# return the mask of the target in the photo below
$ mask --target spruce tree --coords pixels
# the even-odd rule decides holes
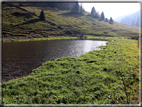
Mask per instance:
[[[42,10],[40,14],[40,17],[39,17],[41,21],[44,20],[45,20],[45,18],[43,10]]]
[[[101,15],[101,19],[104,20],[104,13],[102,11]]]
[[[95,8],[93,7],[91,11],[91,13],[94,17],[96,13],[96,12]]]
[[[74,12],[79,12],[79,5],[80,4],[76,3],[75,4],[71,11]]]
[[[105,18],[105,22],[108,22],[108,20],[109,19]]]
[[[113,20],[111,16],[109,24],[113,24]]]
[[[81,3],[80,10],[80,12],[83,16],[85,11],[83,8]]]

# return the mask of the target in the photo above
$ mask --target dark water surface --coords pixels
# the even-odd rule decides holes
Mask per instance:
[[[70,56],[77,57],[90,51],[99,49],[98,46],[106,45],[106,42],[108,41],[104,41],[86,40],[50,40],[45,41],[37,41],[19,42],[8,42],[2,43],[2,81],[6,81],[11,79],[13,78],[17,78],[30,74],[32,70],[36,68],[42,64],[42,63],[52,59],[58,58],[64,56]]]

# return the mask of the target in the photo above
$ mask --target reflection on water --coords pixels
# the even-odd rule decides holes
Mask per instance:
[[[107,41],[103,41],[85,40],[52,40],[48,41],[39,41],[21,42],[16,42],[2,43],[2,80],[5,81],[10,80],[8,79],[24,76],[30,74],[32,70],[36,68],[44,62],[48,60],[54,59],[57,58],[64,56],[70,56],[77,57],[90,51],[99,49],[98,47],[102,45],[105,45]]]
[[[99,50],[100,49],[99,46],[101,46],[105,45],[106,41],[96,41],[90,40],[87,40],[83,41],[83,49],[84,53],[88,52],[92,50]]]

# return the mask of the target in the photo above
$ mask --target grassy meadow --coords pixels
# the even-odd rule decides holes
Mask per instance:
[[[28,76],[17,79],[11,80],[2,84],[3,94],[2,92],[3,100],[3,104],[95,104],[93,103],[100,104],[127,104],[129,103],[134,104],[138,104],[139,102],[139,53],[137,44],[136,40],[125,39],[117,39],[113,42],[108,42],[106,46],[100,46],[101,50],[97,50],[91,51],[86,54],[79,57],[63,57],[56,59],[52,61],[45,62],[40,68],[34,69],[32,73]]]
[[[24,15],[16,15],[15,12],[24,12],[14,7],[10,7],[5,4],[2,4],[2,32],[3,42],[13,42],[24,41],[43,40],[66,39],[91,39],[108,40],[106,46],[100,46],[100,50],[91,51],[79,57],[63,57],[43,63],[41,66],[33,70],[32,73],[27,76],[23,76],[22,78],[13,79],[2,83],[2,103],[5,104],[139,104],[139,54],[138,41],[130,39],[131,38],[135,39],[139,36],[138,27],[134,26],[130,26],[122,24],[116,22],[112,25],[107,22],[101,21],[87,13],[83,15],[79,13],[78,14],[65,10],[58,10],[57,8],[41,7],[37,7],[34,5],[23,5],[22,7],[32,12],[34,11],[38,16],[43,8],[44,12],[46,21],[40,21],[38,17],[34,16]],[[67,32],[68,31],[72,32],[72,35],[68,35]],[[17,39],[17,37],[24,37],[24,39]],[[81,38],[80,35],[85,35],[85,37]],[[18,3],[14,3],[12,4],[18,5]],[[50,36],[54,36],[54,38],[50,38]]]
[[[6,4],[2,4],[2,30],[2,37],[6,38],[7,37],[25,37],[28,39],[48,37],[51,35],[62,36],[71,36],[66,32],[69,31],[73,33],[72,37],[73,36],[78,36],[82,34],[87,35],[101,36],[110,37],[122,37],[120,36],[127,37],[132,36],[139,35],[138,32],[139,28],[135,26],[130,26],[122,24],[116,22],[112,25],[107,22],[102,21],[98,21],[98,19],[93,17],[89,13],[85,13],[85,15],[83,15],[79,13],[74,13],[70,11],[64,10],[58,10],[57,8],[41,7],[37,7],[30,5],[31,6],[27,5],[20,6],[25,9],[26,9],[31,12],[35,12],[38,16],[43,8],[44,12],[46,21],[40,21],[38,17],[34,16],[27,15],[26,12],[23,11],[15,7],[10,7]],[[26,15],[17,15],[16,12],[22,13]],[[18,3],[14,3],[12,4],[18,5]]]

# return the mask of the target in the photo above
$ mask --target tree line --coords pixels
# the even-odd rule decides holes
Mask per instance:
[[[79,13],[83,15],[84,15],[85,11],[85,10],[82,5],[81,3],[80,6],[78,2],[74,3],[48,3],[45,5],[53,8],[56,8],[62,10],[62,9],[65,10],[70,10],[72,12]],[[113,20],[111,16],[109,20],[107,18],[106,19],[103,11],[100,16],[99,13],[94,9],[96,8],[92,7],[91,14],[94,18],[99,18],[99,21],[102,21],[109,22],[109,24],[113,24]],[[41,20],[45,20],[45,18],[43,10],[42,10],[40,14],[40,18]]]
[[[82,8],[82,3],[79,7],[79,3],[77,2],[75,3],[48,3],[47,6],[54,8],[56,8],[62,10],[62,9],[65,10],[71,10],[71,12],[80,13],[83,15],[84,15],[85,11],[83,7]],[[45,16],[43,10],[41,10],[40,17],[39,16],[40,20],[45,20]],[[50,4],[50,5],[49,6],[49,4]]]
[[[71,12],[81,13],[83,16],[85,12],[85,10],[82,5],[81,3],[80,7],[78,2],[72,3],[69,2],[71,0],[68,0],[68,2],[69,3],[49,3],[47,4],[48,6],[60,9],[67,10],[71,10]],[[109,22],[109,24],[113,24],[113,20],[111,16],[109,20],[107,18],[106,19],[103,11],[100,16],[99,13],[94,9],[96,8],[92,7],[91,14],[93,17],[98,18],[99,18],[99,21],[102,21]]]
[[[96,8],[92,7],[91,14],[93,17],[98,18],[99,18],[99,21],[102,21],[109,22],[109,24],[113,24],[113,20],[111,16],[109,21],[107,18],[106,19],[103,11],[100,16],[99,13],[94,9]]]

